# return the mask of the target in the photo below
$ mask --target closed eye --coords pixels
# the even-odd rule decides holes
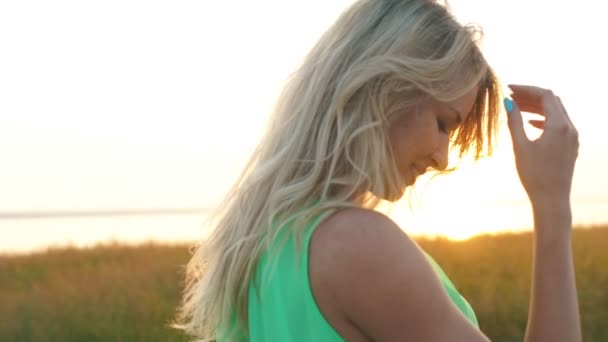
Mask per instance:
[[[437,120],[439,130],[444,133],[448,135],[450,134],[449,130],[447,126],[443,121],[439,120]]]

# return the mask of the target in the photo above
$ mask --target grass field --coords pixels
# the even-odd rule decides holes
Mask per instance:
[[[167,326],[179,301],[183,275],[183,266],[189,258],[188,247],[147,244],[136,247],[109,245],[88,249],[60,249],[28,255],[14,256],[0,256],[0,341],[186,341],[185,337]],[[522,341],[527,318],[530,282],[532,236],[528,234],[505,234],[493,236],[483,236],[460,242],[444,240],[419,240],[419,244],[436,259],[474,308],[483,331],[494,341]],[[588,229],[575,229],[574,248],[577,281],[585,341],[608,341],[608,227]]]

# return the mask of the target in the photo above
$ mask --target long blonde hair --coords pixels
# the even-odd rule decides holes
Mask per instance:
[[[183,303],[174,326],[203,341],[213,340],[221,327],[234,324],[243,336],[248,336],[247,313],[250,281],[260,257],[282,228],[289,227],[300,239],[304,223],[320,213],[364,204],[375,206],[381,198],[394,202],[403,195],[404,184],[398,175],[387,133],[388,127],[396,115],[404,115],[426,95],[442,101],[451,101],[480,86],[473,110],[452,138],[452,144],[463,154],[473,150],[475,158],[491,151],[501,100],[498,81],[482,55],[477,44],[482,32],[477,27],[459,24],[444,5],[430,0],[360,0],[351,6],[322,37],[287,83],[276,106],[266,133],[239,178],[213,216],[213,230],[208,239],[198,246],[188,265]]]

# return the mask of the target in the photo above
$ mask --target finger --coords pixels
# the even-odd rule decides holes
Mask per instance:
[[[544,116],[545,115],[545,111],[541,104],[520,101],[515,98],[512,100],[516,101],[521,111],[526,112],[537,114]]]
[[[566,109],[565,108],[561,99],[559,96],[556,96],[557,99],[568,121],[572,127],[573,128],[575,128],[574,124],[572,122]]]
[[[545,122],[542,120],[528,120],[529,123],[536,128],[543,130],[544,130],[545,126]]]
[[[524,130],[522,117],[520,109],[516,103],[508,99],[505,99],[505,105],[507,105],[507,102],[511,101],[512,105],[512,108],[510,112],[508,112],[508,124],[514,147],[526,143],[528,140]]]
[[[546,119],[546,126],[562,126],[568,122],[564,112],[556,97],[551,90],[533,86],[515,85],[509,85],[509,87],[513,92],[513,96],[517,101],[530,106],[540,106],[542,111],[537,108],[534,112],[545,115]]]
[[[515,95],[521,97],[521,99],[526,99],[539,101],[545,94],[546,92],[551,91],[547,89],[534,86],[526,85],[521,85],[509,84],[508,86],[512,91]]]
[[[561,107],[562,107],[564,113],[570,125],[571,134],[578,140],[579,135],[578,132],[578,131],[572,122],[569,115],[564,106],[562,102],[560,97],[558,96],[557,98]]]
[[[516,101],[519,106],[521,111],[539,114],[545,116],[545,109],[540,98],[523,95],[519,93],[511,93],[510,95],[513,100]]]
[[[546,115],[545,110],[542,106],[537,103],[523,102],[519,100],[516,100],[519,106],[521,111],[526,112],[533,113],[545,116]],[[558,95],[556,97],[560,107],[560,113],[562,113],[566,119],[561,126],[570,126],[572,131],[577,132],[571,121]],[[534,124],[531,123],[533,126],[544,130],[545,126],[545,121],[540,121],[544,123],[542,128],[538,127]],[[514,96],[515,99],[518,99],[518,96]],[[558,127],[556,124],[551,127]]]
[[[517,103],[521,111],[526,112],[537,114],[544,116],[545,114],[545,110],[542,105],[542,103],[537,100],[531,100],[521,96],[517,94],[511,93],[510,95],[513,100]]]

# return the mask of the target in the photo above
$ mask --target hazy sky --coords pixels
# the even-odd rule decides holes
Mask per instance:
[[[319,36],[352,1],[341,0],[289,1],[117,1],[5,1],[0,4],[0,211],[199,207],[213,204],[231,183],[259,138],[282,83]],[[608,165],[606,129],[605,81],[608,77],[604,11],[601,2],[524,1],[454,0],[450,3],[461,22],[478,22],[485,30],[483,49],[504,83],[533,84],[553,89],[562,98],[580,134],[581,148],[574,183],[574,198],[583,201],[608,199],[608,184],[604,173]],[[505,124],[496,156],[432,184],[426,197],[445,204],[466,192],[465,204],[483,200],[499,202],[525,200],[515,172]]]

